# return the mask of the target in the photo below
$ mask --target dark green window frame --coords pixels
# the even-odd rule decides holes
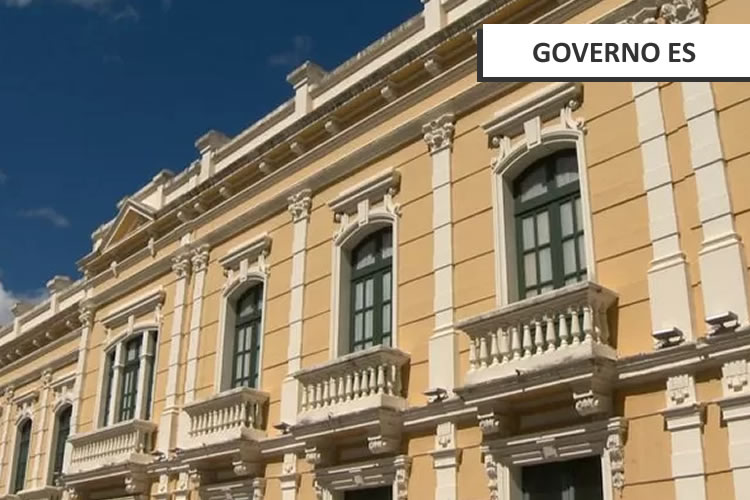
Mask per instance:
[[[533,163],[515,180],[513,185],[519,294],[520,299],[544,293],[584,279],[587,275],[580,189],[577,166],[577,155],[575,149],[565,149],[547,156]],[[524,198],[524,188],[528,186],[528,181],[535,181],[540,193]]]
[[[31,419],[26,418],[21,424],[18,429],[18,442],[16,456],[16,467],[13,488],[13,492],[16,493],[24,489],[28,464],[29,452],[31,439],[32,423]]]
[[[120,396],[120,404],[118,421],[126,421],[135,418],[135,413],[137,404],[138,390],[138,380],[140,368],[140,362],[141,352],[144,345],[143,338],[146,333],[131,339],[124,344],[123,363]]]
[[[107,425],[109,421],[110,406],[113,396],[114,396],[113,391],[116,356],[116,350],[114,349],[107,353],[106,363],[107,371],[107,376],[105,392],[105,402],[103,410],[103,425]]]
[[[53,465],[51,478],[53,485],[57,485],[62,475],[65,457],[65,453],[67,440],[70,434],[72,411],[72,407],[69,404],[57,413],[56,419],[55,442],[55,447],[53,455]]]
[[[591,456],[580,459],[529,466],[522,468],[522,500],[603,500],[603,492],[601,466],[601,460],[599,456]]]
[[[391,346],[392,342],[392,307],[393,285],[392,260],[393,249],[392,240],[392,228],[388,227],[368,235],[351,251],[351,268],[349,348],[351,353],[377,345]]]
[[[259,283],[247,290],[236,302],[236,315],[232,362],[232,387],[250,387],[257,388],[259,375],[260,342],[263,310],[263,284]]]

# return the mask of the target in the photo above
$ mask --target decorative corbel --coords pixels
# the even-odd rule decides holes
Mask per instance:
[[[295,194],[288,197],[288,209],[292,217],[293,222],[296,222],[308,219],[310,214],[311,204],[311,189],[303,189]]]
[[[579,109],[582,103],[577,99],[571,99],[560,111],[560,115],[561,125],[566,128],[573,130],[577,130],[586,133],[587,130],[585,126],[585,119],[581,117],[577,118],[573,116],[573,112]]]
[[[408,495],[408,484],[411,467],[411,458],[407,456],[399,456],[394,460],[395,474],[394,481],[396,497],[396,500],[406,500]]]
[[[172,268],[176,275],[178,279],[186,279],[190,272],[190,254],[187,252],[174,256],[172,259]]]
[[[422,129],[424,142],[426,142],[430,153],[433,154],[446,148],[451,148],[453,143],[453,139],[455,132],[455,115],[452,113],[447,113],[423,125]]]

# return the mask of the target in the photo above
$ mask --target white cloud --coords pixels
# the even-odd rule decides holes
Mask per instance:
[[[312,40],[309,36],[303,35],[297,35],[292,38],[292,48],[288,50],[273,54],[269,57],[268,62],[272,66],[295,67],[302,63],[305,58],[312,51]]]
[[[27,218],[33,218],[46,220],[59,228],[66,228],[70,226],[70,222],[66,217],[55,210],[55,209],[47,207],[26,210],[19,212],[19,216]]]
[[[130,21],[137,22],[140,16],[137,10],[129,3],[124,4],[118,0],[57,0],[64,3],[99,13],[101,15],[108,17],[114,21]],[[8,7],[23,8],[44,3],[50,3],[51,0],[0,0],[0,5],[4,5]]]
[[[12,308],[16,303],[21,301],[30,303],[35,305],[41,302],[47,298],[48,294],[45,289],[29,294],[17,294],[5,288],[4,284],[0,281],[0,327],[12,322],[14,317],[11,311]]]
[[[0,169],[0,185],[5,184],[8,178],[8,177],[3,170]]]

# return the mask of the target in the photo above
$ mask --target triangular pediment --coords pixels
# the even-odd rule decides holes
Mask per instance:
[[[106,249],[125,239],[131,234],[135,232],[141,227],[155,219],[155,211],[150,207],[144,204],[128,198],[121,206],[120,211],[104,237],[102,248]]]

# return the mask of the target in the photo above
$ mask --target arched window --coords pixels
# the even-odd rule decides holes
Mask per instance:
[[[587,272],[579,177],[576,150],[565,149],[538,160],[523,171],[513,184],[514,209],[518,265],[519,297],[524,298],[534,296],[585,279]]]
[[[52,465],[51,484],[56,485],[62,474],[64,465],[66,445],[70,432],[72,409],[71,405],[67,405],[62,410],[57,413],[55,425],[54,445],[52,459]]]
[[[32,420],[27,418],[21,424],[18,429],[18,438],[16,449],[15,472],[12,491],[16,493],[24,489],[27,468],[28,464],[29,452],[32,428]]]
[[[158,332],[154,330],[144,330],[117,343],[106,353],[105,368],[104,395],[102,413],[103,417],[101,422],[102,426],[133,419],[150,419],[154,376],[156,348]]]
[[[351,251],[351,293],[350,297],[351,317],[349,346],[352,353],[375,345],[383,345],[390,346],[392,342],[392,256],[393,252],[392,237],[392,227],[387,227],[367,236]]]
[[[236,314],[233,344],[232,373],[232,387],[257,387],[258,383],[260,358],[259,360],[262,317],[263,285],[258,283],[243,293],[237,301],[235,309]]]

